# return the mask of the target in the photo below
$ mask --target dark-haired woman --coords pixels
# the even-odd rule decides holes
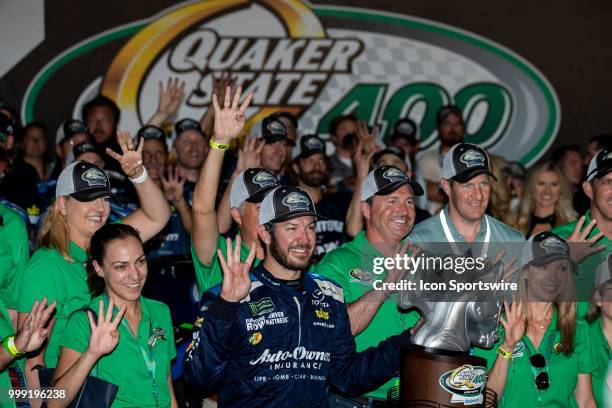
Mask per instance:
[[[119,386],[118,392],[113,403],[112,407],[177,407],[172,385],[170,361],[176,356],[171,318],[169,308],[163,303],[142,297],[141,292],[147,277],[147,263],[139,233],[128,225],[109,224],[97,231],[91,239],[90,259],[87,264],[87,280],[93,300],[87,306],[92,311],[78,311],[71,316],[60,341],[61,350],[59,360],[54,373],[54,388],[66,390],[67,399],[49,402],[49,407],[66,407],[76,395],[89,374]]]
[[[527,243],[532,256],[526,260],[519,283],[519,299],[510,306],[505,305],[505,318],[500,319],[504,330],[497,346],[497,357],[489,373],[487,386],[495,391],[500,398],[500,407],[567,407],[596,408],[591,386],[591,372],[595,369],[591,355],[589,330],[586,321],[576,319],[576,303],[570,300],[574,299],[573,264],[570,259],[569,245],[561,238],[550,232],[542,232],[532,237]],[[551,251],[541,251],[546,247]]]

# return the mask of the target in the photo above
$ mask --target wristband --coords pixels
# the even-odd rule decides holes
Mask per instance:
[[[512,357],[512,353],[505,350],[500,346],[497,350],[497,354],[501,356],[501,357],[505,359],[509,359]]]
[[[143,183],[146,179],[148,175],[147,171],[145,166],[143,164],[143,172],[139,177],[135,178],[129,178],[130,181],[134,184],[139,184]]]
[[[4,346],[6,351],[12,356],[15,357],[19,357],[25,354],[24,352],[20,352],[17,348],[14,342],[14,336],[7,336],[3,341]]]
[[[217,142],[211,138],[209,142],[210,147],[211,147],[214,149],[223,151],[228,149],[229,148],[229,144],[222,144]]]

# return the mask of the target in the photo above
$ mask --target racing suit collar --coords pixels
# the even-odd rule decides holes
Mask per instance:
[[[302,280],[304,291],[301,293],[294,289],[288,286],[283,284],[276,278],[263,266],[263,261],[259,265],[252,269],[252,272],[259,281],[269,288],[276,291],[283,292],[291,296],[297,296],[312,292],[316,285],[307,271],[302,271]]]

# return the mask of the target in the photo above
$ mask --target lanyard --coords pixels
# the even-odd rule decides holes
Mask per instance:
[[[447,241],[450,243],[454,253],[457,255],[462,255],[458,248],[453,237],[449,227],[447,223],[444,208],[439,212],[439,216]],[[486,258],[490,239],[490,227],[487,215],[484,215],[486,226],[486,230],[484,240],[483,249],[482,247],[481,257]]]
[[[154,398],[156,407],[159,407],[159,389],[156,380],[156,362],[154,358],[153,351],[154,343],[149,345],[147,348],[143,347],[138,337],[134,335],[127,322],[127,319],[123,318],[122,317],[121,324],[135,339],[140,349],[143,360],[147,369],[147,371],[152,381],[152,386],[153,398]],[[149,333],[151,338],[153,336],[153,332],[151,320],[152,316],[150,314],[149,319]],[[141,299],[141,307],[147,307],[141,297]]]

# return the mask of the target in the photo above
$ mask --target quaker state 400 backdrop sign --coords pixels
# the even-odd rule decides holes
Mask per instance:
[[[226,70],[233,72],[245,91],[254,91],[249,126],[276,110],[287,110],[299,115],[300,133],[315,132],[325,137],[332,117],[351,112],[381,129],[386,136],[397,118],[410,117],[418,123],[421,149],[433,148],[436,141],[435,113],[440,106],[454,102],[462,108],[467,126],[467,141],[480,144],[493,152],[529,165],[539,158],[554,139],[560,122],[559,101],[549,82],[535,67],[515,53],[481,36],[442,24],[405,15],[339,6],[313,6],[297,0],[221,0],[182,3],[148,19],[121,26],[85,40],[60,54],[46,65],[32,81],[24,98],[22,110],[26,123],[33,119],[39,94],[58,73],[71,67],[72,62],[112,41],[125,40],[124,45],[110,61],[103,76],[89,80],[67,111],[78,117],[82,104],[99,92],[115,100],[122,111],[121,128],[135,132],[154,112],[157,104],[158,82],[173,75],[186,82],[186,95],[177,117],[199,118],[211,101],[212,76]]]

